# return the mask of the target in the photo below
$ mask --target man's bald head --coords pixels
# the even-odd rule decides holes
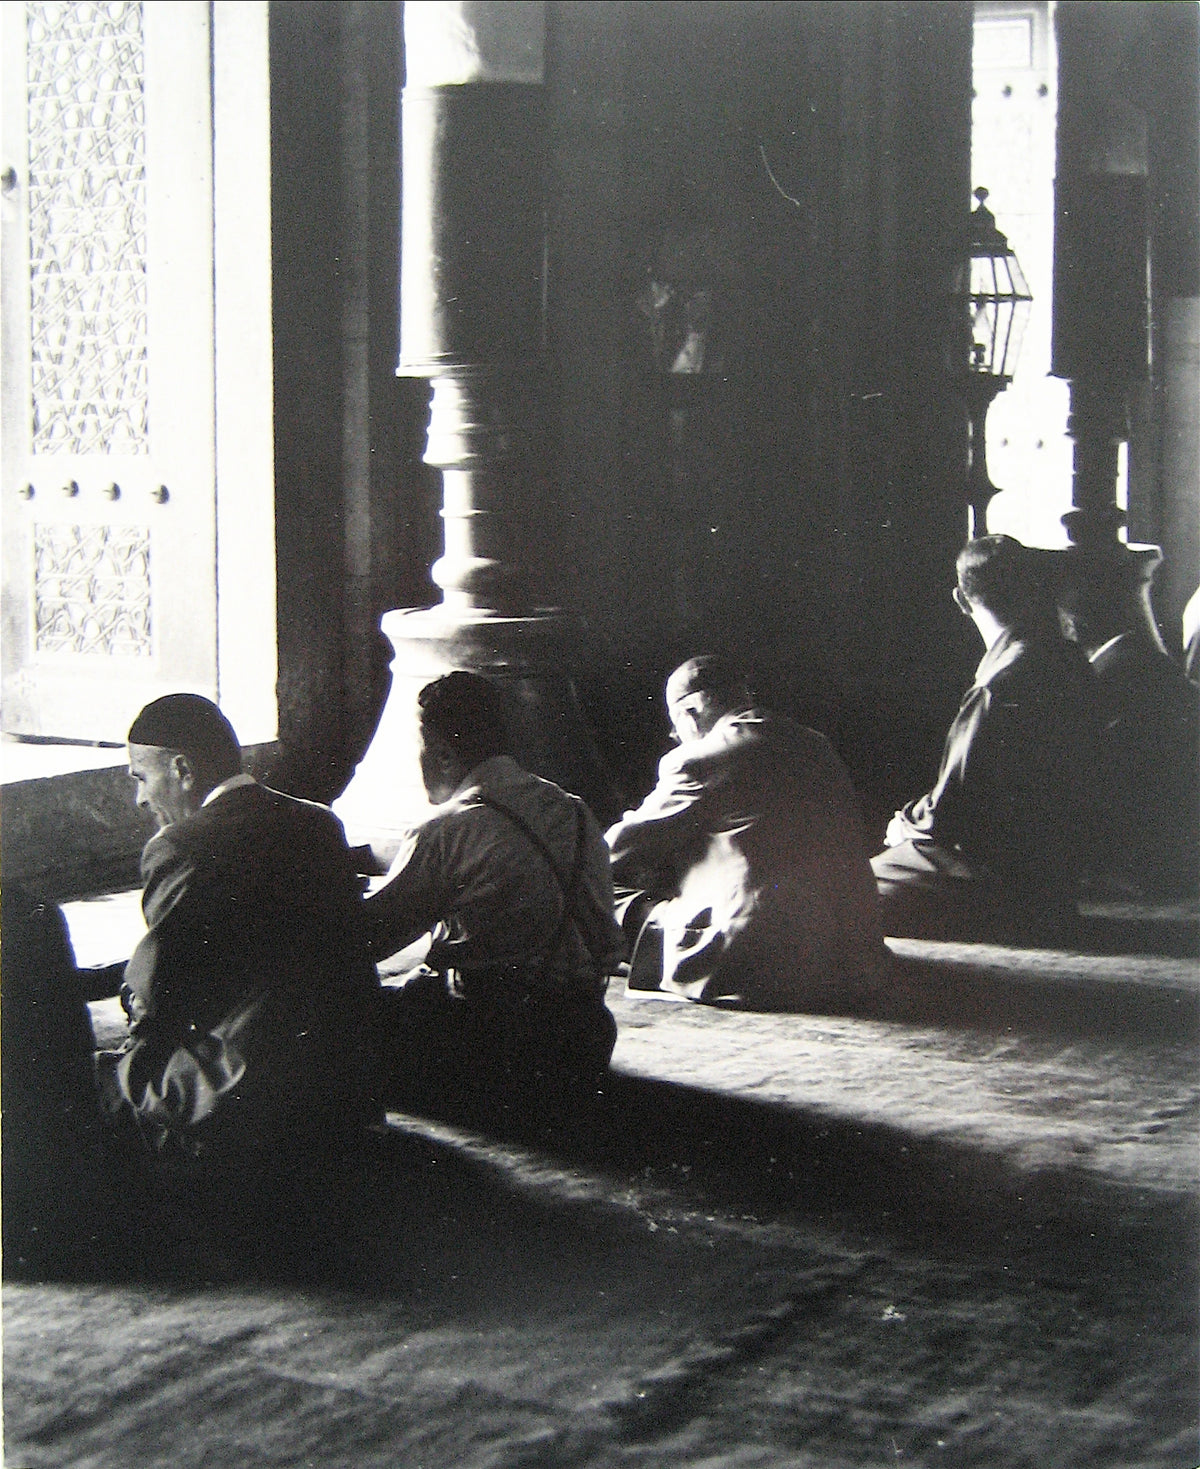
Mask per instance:
[[[745,676],[719,654],[707,654],[694,657],[677,667],[667,680],[665,694],[669,715],[676,734],[681,742],[696,740],[708,734],[722,716],[750,706],[751,698]]]

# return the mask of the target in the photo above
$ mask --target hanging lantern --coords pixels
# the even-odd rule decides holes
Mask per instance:
[[[959,268],[955,295],[965,300],[969,310],[972,337],[968,370],[1003,379],[1005,385],[1012,380],[1032,297],[1018,261],[1004,233],[997,228],[993,213],[985,206],[989,191],[982,186],[973,191],[978,203],[970,217],[969,258]]]
[[[999,489],[989,481],[986,459],[986,415],[992,401],[1012,381],[1032,297],[1017,258],[986,204],[989,191],[981,186],[974,191],[978,207],[971,213],[967,242],[969,250],[957,269],[953,295],[969,316],[971,333],[970,353],[959,378],[966,402],[968,423],[968,459],[965,494],[971,511],[969,534],[973,537],[987,533],[987,506]]]

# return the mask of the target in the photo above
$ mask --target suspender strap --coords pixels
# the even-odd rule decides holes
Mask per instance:
[[[475,798],[481,804],[505,817],[520,830],[539,853],[551,871],[560,890],[562,905],[560,920],[546,953],[543,965],[543,973],[548,972],[551,962],[557,955],[565,935],[567,924],[572,921],[575,896],[581,876],[585,853],[586,811],[583,802],[577,798],[573,798],[576,810],[576,838],[573,864],[566,882],[547,844],[526,820],[506,805],[480,793]]]

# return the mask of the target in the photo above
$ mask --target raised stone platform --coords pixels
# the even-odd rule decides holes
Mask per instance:
[[[547,1132],[518,1120],[504,1133],[395,1112],[337,1213],[338,1283],[261,1274],[224,1258],[193,1232],[187,1254],[127,1261],[131,1278],[5,1285],[5,1461],[35,1469],[116,1462],[139,1469],[230,1464],[492,1469],[501,1464],[753,1469],[894,1463],[1058,1469],[1179,1469],[1195,1460],[1198,1072],[1195,1053],[1196,965],[1176,958],[1074,955],[894,941],[896,984],[873,1017],[741,1014],[612,992],[620,1033],[610,1082],[585,1117]],[[136,896],[70,912],[81,961],[109,958],[136,915]]]
[[[623,981],[614,981],[608,998],[620,1027],[613,1072],[625,1077],[754,1102],[803,1117],[906,1135],[912,1143],[975,1149],[1021,1174],[1068,1167],[1110,1181],[1175,1192],[1194,1187],[1200,1155],[1200,1080],[1194,1049],[1200,1020],[1200,963],[1162,955],[1100,955],[892,938],[893,976],[870,1015],[768,1015],[727,1011],[659,995],[626,994]],[[104,965],[127,955],[144,929],[136,891],[65,906],[80,965]],[[120,1033],[119,1007],[109,1002],[92,1007],[101,1040]]]

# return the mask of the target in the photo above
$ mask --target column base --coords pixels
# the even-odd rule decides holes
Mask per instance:
[[[515,759],[525,768],[583,797],[603,826],[620,814],[621,798],[581,708],[572,674],[573,650],[580,645],[579,621],[552,608],[521,618],[474,612],[458,613],[441,605],[430,608],[392,610],[381,618],[381,629],[394,648],[391,688],[373,740],[343,794],[333,804],[353,846],[368,845],[379,864],[386,866],[395,855],[406,829],[431,811],[420,776],[417,697],[424,684],[454,669],[493,677],[506,691]]]

